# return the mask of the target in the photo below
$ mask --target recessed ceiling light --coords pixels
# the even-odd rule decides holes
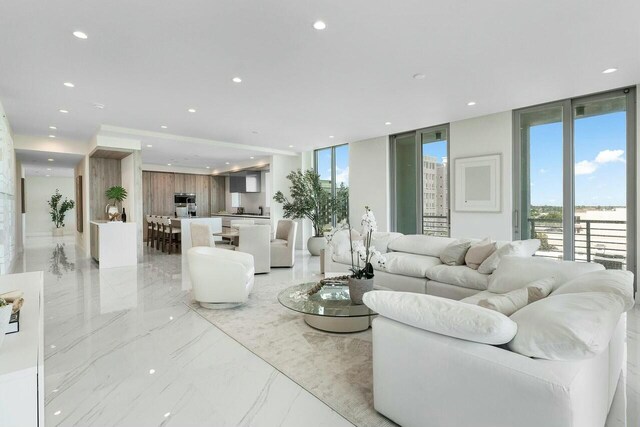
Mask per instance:
[[[225,162],[226,165],[229,165],[231,163],[229,162]]]
[[[330,135],[329,138],[333,139],[334,137],[334,135]]]
[[[80,39],[86,39],[88,38],[87,34],[81,31],[74,31],[73,34],[76,37]]]
[[[47,175],[44,176],[49,177],[51,176],[47,174]],[[54,348],[53,346],[52,348]]]
[[[65,81],[64,86],[71,88],[75,87],[76,86],[72,83],[70,82],[66,82]]]
[[[105,107],[105,105],[101,103],[94,103],[92,104],[94,108],[99,109],[104,109]]]
[[[615,68],[608,68],[602,71],[603,74],[608,74],[616,72],[619,69]]]
[[[210,169],[210,166],[206,166],[206,169]]]
[[[243,80],[239,77],[235,77],[231,80],[236,83],[241,83],[242,81]]]
[[[172,164],[170,163],[168,163],[167,166],[172,166]]]
[[[165,419],[166,418],[170,416],[171,414],[172,413],[168,412],[164,414]]]
[[[421,80],[426,78],[426,75],[421,73],[416,73],[418,74],[414,74],[412,77],[417,80]]]
[[[383,123],[386,125],[387,125],[387,126],[392,124],[393,123],[386,121],[388,122]]]
[[[52,158],[46,159],[50,162],[53,162],[55,160]]]
[[[57,130],[57,127],[55,126],[49,126],[49,129],[53,130]]]
[[[189,108],[187,111],[191,113],[195,113],[196,111],[197,110],[193,108]]]
[[[313,27],[317,30],[324,30],[326,27],[326,23],[320,20],[314,22]]]
[[[49,136],[49,138],[55,138],[56,136],[51,134],[47,136]]]
[[[60,109],[59,112],[62,113],[66,114],[70,111],[64,109]]]
[[[476,105],[476,102],[474,101],[469,101],[468,103],[467,101],[467,106],[472,106]]]
[[[251,155],[250,159],[254,159],[256,157],[252,156]]]
[[[163,129],[167,129],[167,127],[168,126],[164,125],[159,126]]]
[[[47,171],[51,171],[52,169],[51,168],[47,168]]]
[[[54,415],[56,415],[56,416],[61,414],[61,411],[59,410],[55,412],[54,411]]]
[[[156,371],[155,370],[155,369],[150,369],[149,372],[149,374],[153,375],[153,373],[154,375]]]
[[[147,144],[146,146],[147,148],[151,148],[154,146],[151,144]]]
[[[295,147],[292,145],[287,146],[290,148],[291,148]]]

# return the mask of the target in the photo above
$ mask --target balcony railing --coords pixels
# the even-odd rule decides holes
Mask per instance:
[[[606,220],[585,220],[576,218],[574,222],[574,248],[576,261],[594,262],[602,264],[608,269],[625,269],[627,262],[627,234],[626,221]],[[528,219],[531,238],[537,238],[541,240],[541,246],[535,256],[547,257],[562,259],[564,238],[562,220]]]
[[[446,216],[425,215],[423,218],[423,227],[422,227],[424,235],[441,236],[448,237],[450,233],[450,226],[448,217]]]

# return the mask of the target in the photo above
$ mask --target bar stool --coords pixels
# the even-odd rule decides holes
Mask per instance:
[[[146,215],[145,217],[147,225],[147,246],[153,246],[153,229],[152,216],[150,215]]]
[[[174,228],[170,217],[163,217],[160,221],[162,228],[162,251],[165,252],[165,247],[169,246],[166,251],[171,255],[174,245],[177,251],[180,245],[181,228]]]

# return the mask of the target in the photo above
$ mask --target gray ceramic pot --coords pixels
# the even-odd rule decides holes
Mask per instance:
[[[349,291],[351,300],[354,304],[359,305],[363,304],[363,295],[367,292],[373,290],[374,278],[366,279],[359,279],[350,277],[348,280]]]

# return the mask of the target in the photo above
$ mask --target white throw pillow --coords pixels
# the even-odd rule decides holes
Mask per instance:
[[[526,287],[505,293],[492,296],[482,299],[477,302],[479,306],[497,311],[509,317],[514,313],[527,305],[537,301],[548,296],[555,284],[555,278],[551,277],[546,278],[537,280],[526,285]]]
[[[603,270],[584,274],[565,283],[552,293],[553,296],[563,294],[587,292],[608,292],[618,295],[622,299],[624,306],[624,310],[627,311],[634,306],[633,272],[619,270]]]
[[[489,277],[487,289],[495,293],[505,293],[513,290],[522,288],[532,281],[552,276],[556,278],[556,287],[557,287],[573,278],[592,271],[605,270],[601,264],[569,261],[562,261],[539,257],[530,257],[506,256],[501,261],[498,269]]]
[[[457,239],[443,237],[420,235],[404,235],[389,243],[388,249],[393,251],[411,253],[419,255],[424,255],[438,257],[447,246],[450,243],[455,241]]]
[[[439,258],[442,263],[450,266],[463,265],[465,261],[465,256],[471,245],[471,240],[458,240],[451,243],[444,249]]]
[[[383,316],[411,326],[436,333],[470,341],[496,345],[504,344],[510,341],[516,333],[517,327],[513,321],[500,313],[477,306],[457,301],[429,295],[390,291],[372,291],[366,293],[363,298],[365,304],[374,311]]]
[[[404,235],[402,233],[392,232],[373,232],[372,235],[372,240],[371,245],[375,247],[375,249],[382,253],[388,253],[388,246],[390,242]]]
[[[508,345],[509,349],[525,356],[553,360],[579,360],[593,357],[606,349],[623,311],[623,304],[620,297],[612,293],[596,292],[579,293],[551,296],[529,305],[514,313],[510,318],[518,324],[518,331],[514,338]]]
[[[478,272],[485,274],[492,274],[498,266],[502,258],[508,256],[531,257],[538,249],[540,245],[540,240],[535,239],[514,241],[500,247],[487,258],[478,268]]]

